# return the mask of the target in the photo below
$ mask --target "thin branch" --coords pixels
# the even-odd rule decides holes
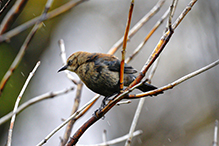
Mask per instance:
[[[14,22],[14,21],[18,16],[21,12],[26,4],[28,0],[17,0],[10,10],[8,12],[2,21],[1,25],[0,26],[0,35],[6,32]],[[6,6],[9,4],[7,3],[5,6]],[[3,9],[0,11],[3,11],[4,7]],[[10,2],[10,1],[11,0],[7,1]]]
[[[103,142],[105,146],[109,146],[105,143],[107,143],[107,130],[105,129],[104,128],[102,136]]]
[[[144,46],[149,39],[152,35],[159,27],[167,17],[169,13],[169,8],[160,19],[160,20],[157,21],[157,22],[145,38],[143,42],[142,41],[134,51],[133,54],[132,54],[127,58],[125,62],[128,63],[135,57]]]
[[[63,38],[62,40],[61,38],[58,42],[61,52],[61,54],[60,55],[64,66],[66,63],[66,59],[67,61],[66,57],[65,46]],[[66,70],[64,71],[68,79],[72,81],[76,86],[78,83],[70,73],[70,71]]]
[[[176,7],[177,2],[178,4],[178,0],[172,0],[172,4],[170,6],[170,13],[168,23],[168,29],[171,30],[172,28],[172,20]]]
[[[125,57],[126,47],[128,36],[129,31],[132,17],[132,15],[134,7],[134,0],[132,0],[130,6],[128,18],[125,31],[124,36],[123,44],[122,53],[122,57],[120,67],[120,81],[119,79],[120,83],[120,90],[123,90],[124,82],[123,84],[124,80],[124,73]]]
[[[158,12],[163,5],[165,1],[166,0],[159,0],[155,6],[140,20],[137,24],[134,24],[136,25],[131,28],[133,29],[130,29],[130,32],[128,36],[128,42],[134,35],[135,34],[136,34],[141,27],[149,20],[150,20],[151,17]],[[108,54],[114,54],[119,48],[120,47],[122,46],[123,41],[123,37],[119,39],[111,48],[108,52]]]
[[[159,56],[161,52],[162,52],[166,45],[169,41],[171,37],[174,32],[174,31],[179,24],[191,9],[193,5],[194,5],[197,0],[192,0],[189,4],[183,11],[175,22],[172,28],[167,31],[161,38],[154,50],[147,61],[143,67],[141,71],[135,80],[131,83],[127,89],[127,90],[140,82],[143,78],[150,67],[153,63]]]
[[[12,0],[7,0],[7,1],[1,9],[0,12],[0,17],[2,13],[7,6],[8,6],[11,1]],[[1,3],[2,3],[2,2],[1,1]]]
[[[41,21],[37,21],[35,25],[31,31],[28,35],[20,49],[20,50],[12,63],[9,69],[5,74],[2,80],[1,79],[0,88],[0,96],[7,82],[11,76],[13,72],[17,67],[22,59],[29,44],[39,27],[40,27]],[[40,18],[40,20],[45,18],[46,14],[50,8],[53,1],[54,0],[47,0],[47,2],[44,10]]]
[[[71,1],[70,1],[67,3],[52,11],[47,14],[46,15],[43,19],[39,18],[42,16],[39,16],[13,29],[4,34],[0,35],[0,43],[4,41],[8,40],[13,37],[25,30],[32,26],[33,25],[37,22],[42,22],[46,20],[50,19],[59,15],[69,10],[83,2],[87,1],[89,0],[81,0],[77,2]]]
[[[48,140],[49,139],[64,126],[72,119],[74,118],[77,119],[83,115],[85,113],[84,110],[86,111],[88,106],[89,108],[92,104],[93,103],[97,102],[95,101],[101,96],[97,95],[95,96],[88,102],[84,105],[76,112],[67,119],[61,124],[46,136],[41,142],[37,144],[37,146],[41,146],[47,142]]]
[[[132,139],[134,134],[134,131],[136,127],[138,120],[144,104],[145,100],[145,98],[141,98],[140,100],[134,116],[129,132],[129,135],[126,141],[126,142],[125,146],[130,146],[131,144]],[[159,61],[160,60],[156,60],[152,67],[151,71],[148,78],[149,83],[151,83],[152,78],[157,68]]]
[[[80,103],[81,93],[83,85],[84,84],[80,81],[77,85],[77,90],[75,99],[71,114],[72,115],[77,111]],[[67,125],[66,129],[64,133],[64,135],[61,141],[61,146],[65,146],[65,145],[67,142],[69,138],[74,124],[76,120],[75,119],[71,119]]]
[[[96,144],[92,145],[85,145],[77,144],[77,146],[103,146],[110,145],[114,145],[121,142],[126,140],[128,138],[128,134],[123,136],[110,141],[108,141],[105,143]],[[143,132],[140,130],[138,130],[134,132],[133,135],[134,137],[142,134]]]
[[[198,0],[192,0],[187,6],[176,20],[172,26],[173,30],[174,29],[177,27],[187,14],[192,8],[197,1]]]
[[[217,146],[218,144],[217,140],[218,130],[218,120],[215,120],[215,124],[214,133],[214,138],[212,146]]]
[[[17,96],[17,100],[16,100],[13,112],[16,112],[17,109],[21,99],[31,79],[36,71],[40,64],[40,61],[38,61],[36,65],[32,71],[32,73],[31,71],[23,87],[22,88],[22,89],[18,97]],[[15,121],[16,115],[15,113],[12,117],[9,130],[8,134],[7,145],[7,146],[11,146],[12,138],[13,129]]]
[[[5,116],[0,118],[0,125],[4,123],[10,119],[14,114],[18,114],[19,113],[28,107],[43,100],[55,97],[60,95],[65,94],[73,90],[74,89],[72,86],[71,88],[62,90],[61,91],[51,92],[46,93],[33,98],[22,104],[21,104],[15,112],[11,112],[6,115]]]

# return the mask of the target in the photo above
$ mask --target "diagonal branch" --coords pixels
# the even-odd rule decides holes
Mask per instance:
[[[21,99],[31,79],[36,71],[40,64],[40,61],[38,61],[36,65],[32,71],[32,73],[31,71],[25,83],[24,82],[24,86],[23,86],[19,95],[17,98],[17,100],[16,100],[13,112],[15,113],[16,111],[20,102]],[[7,146],[11,146],[12,138],[13,129],[15,121],[16,115],[17,114],[14,114],[12,117],[9,130],[8,134],[7,145]]]
[[[41,19],[44,19],[46,15],[46,14],[50,8],[53,1],[54,0],[47,0],[47,2],[45,6],[45,8],[41,16],[39,21],[37,21],[35,25],[31,31],[28,35],[20,49],[20,50],[12,63],[9,69],[5,74],[3,78],[0,83],[0,96],[7,82],[13,73],[14,71],[17,67],[22,59],[29,44],[36,32],[40,26],[41,22]]]

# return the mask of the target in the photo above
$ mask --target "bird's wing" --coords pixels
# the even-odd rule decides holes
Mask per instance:
[[[97,62],[97,66],[98,64],[104,66],[106,65],[110,71],[112,71],[119,72],[120,70],[120,62],[117,58],[113,56],[112,58],[112,56],[110,57],[107,56],[105,57],[97,59],[100,61]],[[126,64],[125,63],[124,69],[124,73],[129,74],[133,74],[137,72],[137,70],[130,66]]]

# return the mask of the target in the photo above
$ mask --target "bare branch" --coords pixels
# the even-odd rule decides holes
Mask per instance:
[[[61,52],[61,58],[64,65],[66,64],[66,60],[68,59],[66,59],[65,46],[63,38],[62,40],[61,38],[58,42]],[[78,83],[70,73],[71,72],[67,70],[63,71],[65,72],[68,79],[72,81],[76,86]]]
[[[70,88],[59,91],[53,92],[49,92],[38,96],[33,98],[22,104],[21,104],[15,112],[11,112],[6,115],[5,116],[0,118],[0,125],[4,123],[11,118],[14,114],[18,114],[19,113],[28,107],[43,100],[51,98],[64,94],[68,93],[68,92],[73,90],[74,88],[72,87]]]
[[[27,29],[33,25],[37,22],[42,22],[46,20],[50,19],[59,15],[67,11],[81,3],[86,1],[88,0],[81,0],[77,2],[71,1],[70,1],[67,3],[52,11],[45,15],[45,16],[42,20],[40,17],[42,16],[39,16],[21,25],[17,27],[12,30],[11,30],[4,34],[0,35],[0,42],[2,42],[8,40],[18,34]]]
[[[125,58],[126,47],[128,36],[128,35],[130,27],[132,15],[134,7],[134,0],[132,0],[130,6],[128,18],[125,31],[124,36],[123,44],[122,53],[122,57],[120,65],[120,81],[119,79],[120,86],[120,90],[123,90],[124,82],[123,84],[124,80],[123,82],[124,78],[124,74]]]
[[[16,100],[13,112],[15,113],[16,111],[20,102],[21,99],[24,93],[24,92],[26,89],[31,79],[36,71],[40,64],[40,61],[38,61],[36,65],[32,71],[32,73],[31,71],[23,87],[22,88],[22,89],[18,97],[17,96],[17,100]],[[9,129],[7,142],[7,146],[11,146],[12,138],[13,129],[15,121],[16,115],[17,114],[14,114],[12,117]]]
[[[128,138],[128,134],[123,136],[110,141],[108,141],[105,143],[96,144],[92,145],[85,145],[77,144],[77,146],[103,146],[110,145],[114,145],[121,142],[126,140]],[[134,132],[133,135],[134,137],[142,134],[143,132],[140,130],[138,130]]]
[[[151,12],[148,12],[135,26],[134,25],[130,31],[129,35],[128,36],[128,40],[130,40],[134,34],[136,34],[141,27],[153,16],[155,15],[153,14],[156,14],[163,5],[165,1],[166,0],[159,0],[155,6],[149,11]],[[108,54],[113,54],[117,51],[120,46],[121,48],[121,46],[123,42],[123,37],[119,39],[111,48],[108,52]]]
[[[45,19],[43,18],[47,15],[46,14],[51,6],[51,5],[53,1],[54,0],[48,0],[46,5],[44,11],[40,17],[39,21],[37,21],[35,25],[31,31],[28,35],[20,49],[20,50],[12,63],[9,69],[6,73],[1,81],[0,86],[0,95],[3,90],[5,85],[11,76],[14,70],[16,69],[23,57],[27,48],[27,47],[32,39],[36,32],[40,26],[41,22],[41,19]]]
[[[13,23],[14,21],[21,12],[26,4],[26,2],[29,0],[17,0],[10,10],[8,12],[2,21],[0,28],[0,35],[6,32],[10,27]],[[9,1],[10,3],[10,0],[9,0],[5,6],[9,5],[8,4]],[[2,11],[5,9],[3,8],[0,10]]]

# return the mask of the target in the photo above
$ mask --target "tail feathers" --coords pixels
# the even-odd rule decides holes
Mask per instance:
[[[152,90],[156,89],[158,88],[152,85],[147,83],[145,83],[143,84],[137,88],[143,92],[151,91]],[[164,92],[160,92],[156,94],[154,94],[155,96],[159,94],[162,94]]]

